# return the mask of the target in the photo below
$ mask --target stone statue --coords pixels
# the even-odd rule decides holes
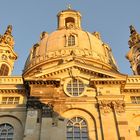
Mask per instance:
[[[12,33],[12,25],[8,25],[5,33],[7,35],[11,35]]]
[[[130,28],[130,32],[131,34],[136,33],[136,31],[134,27],[135,26],[130,25],[129,28]]]
[[[48,34],[48,33],[44,31],[40,34],[40,40],[41,40],[49,35]]]
[[[100,40],[101,40],[101,36],[99,32],[94,32],[93,35]]]

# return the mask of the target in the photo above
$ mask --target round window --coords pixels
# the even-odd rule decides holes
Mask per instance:
[[[71,81],[70,79],[66,85],[66,92],[71,95],[73,96],[77,96],[81,95],[84,91],[85,87],[84,88],[84,84],[81,80],[77,79],[71,79]]]

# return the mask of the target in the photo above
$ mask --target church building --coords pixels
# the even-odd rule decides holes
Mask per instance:
[[[140,35],[132,25],[130,27],[130,37],[128,42],[129,46],[129,53],[126,52],[126,57],[130,62],[133,73],[133,75],[122,74],[119,70],[109,45],[102,40],[99,32],[90,33],[84,30],[81,26],[81,15],[79,11],[74,10],[69,7],[68,9],[62,11],[57,14],[58,21],[57,30],[51,33],[41,32],[40,39],[30,50],[29,55],[26,61],[22,75],[18,76],[12,76],[11,74],[14,68],[14,63],[18,57],[14,50],[14,39],[12,35],[12,25],[8,26],[4,34],[0,36],[0,140],[140,140]]]

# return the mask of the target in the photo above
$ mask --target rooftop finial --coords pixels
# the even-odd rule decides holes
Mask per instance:
[[[68,10],[69,10],[73,9],[71,8],[71,4],[68,4]]]
[[[133,25],[130,25],[129,28],[130,28],[130,32],[131,34],[135,32],[136,34],[136,31]]]

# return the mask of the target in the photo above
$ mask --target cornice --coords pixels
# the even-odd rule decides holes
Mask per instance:
[[[25,94],[25,89],[24,88],[22,89],[0,89],[0,93],[3,94],[15,94],[13,93],[21,94]]]
[[[60,79],[46,79],[36,78],[38,79],[31,78],[27,78],[29,79],[24,79],[24,81],[25,85],[29,85],[27,86],[34,85],[52,85],[58,87],[60,84]]]
[[[31,60],[29,64],[25,67],[23,75],[24,76],[28,75],[28,74],[34,70],[39,67],[40,68],[41,68],[43,64],[44,65],[50,63],[50,62],[63,61],[63,64],[61,64],[62,66],[65,62],[66,61],[68,63],[72,61],[74,61],[84,66],[86,63],[86,68],[87,66],[89,67],[93,67],[97,68],[94,66],[98,64],[97,69],[99,68],[101,70],[105,69],[109,72],[111,69],[113,73],[114,70],[114,74],[117,73],[117,70],[112,66],[107,63],[106,63],[102,60],[98,60],[94,58],[94,57],[90,55],[91,53],[91,51],[89,50],[85,50],[77,49],[77,47],[75,51],[75,49],[57,50],[56,52],[47,52],[49,53],[43,56],[36,57],[36,58]],[[88,53],[83,54],[84,51],[88,51]],[[89,54],[87,55],[85,54]],[[94,65],[92,64],[96,64]],[[90,63],[87,63],[88,62]]]
[[[23,84],[23,80],[21,76],[0,76],[0,86],[1,84],[5,85],[8,84],[6,85],[12,84],[10,85],[21,84],[22,85]]]
[[[63,63],[59,65],[54,66],[45,70],[41,70],[39,71],[41,72],[37,73],[32,72],[32,76],[30,74],[30,77],[37,77],[43,78],[48,77],[55,75],[59,73],[63,73],[63,71],[69,70],[73,67],[74,67],[80,70],[87,71],[87,73],[91,73],[95,73],[97,75],[100,77],[111,77],[119,79],[120,78],[126,78],[126,75],[124,75],[118,72],[113,72],[106,69],[103,69],[101,65],[101,67],[97,67],[92,65],[85,65],[85,62],[82,62],[78,60],[73,60],[66,63]],[[27,77],[28,77],[28,73],[27,75],[24,76]],[[94,78],[94,74],[93,75]]]

